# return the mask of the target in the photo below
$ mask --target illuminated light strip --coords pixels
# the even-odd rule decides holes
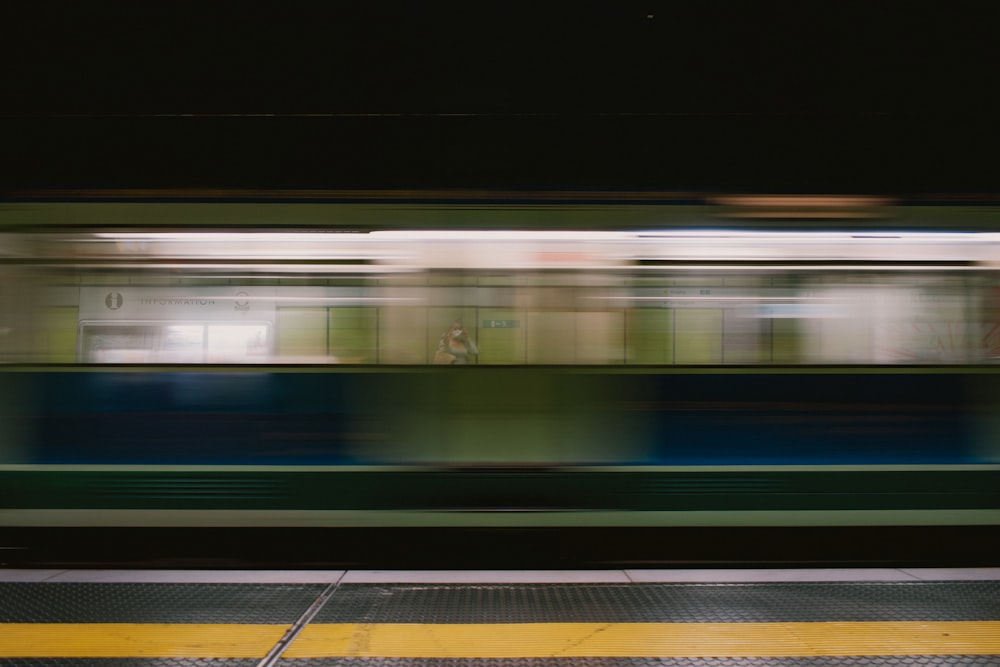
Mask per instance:
[[[379,274],[396,273],[409,273],[421,270],[420,266],[390,265],[385,264],[373,265],[338,265],[317,263],[309,264],[248,264],[237,261],[230,261],[221,260],[211,263],[162,262],[154,260],[143,262],[116,262],[106,261],[76,265],[90,269],[149,270],[156,269],[215,270],[238,271],[253,273],[277,273],[281,274],[298,273],[330,274],[335,273],[375,273]],[[70,262],[48,262],[44,264],[32,264],[35,268],[58,269],[74,264]],[[185,278],[196,277],[189,272]]]
[[[879,241],[941,243],[1000,243],[1000,232],[917,232],[890,230],[852,231],[764,231],[721,229],[678,229],[627,231],[547,230],[395,229],[365,232],[340,232],[322,231],[288,232],[260,231],[252,232],[230,231],[217,232],[199,231],[167,232],[150,231],[142,232],[95,232],[86,237],[56,238],[57,242],[113,241],[118,242],[174,242],[198,244],[211,243],[245,243],[255,246],[289,243],[328,244],[334,247],[364,247],[374,240],[432,240],[453,241],[470,240],[543,241],[638,241],[654,239],[696,240],[701,239],[738,239],[770,243],[809,243],[836,241],[850,243]]]
[[[295,296],[267,295],[263,296],[243,295],[220,295],[203,293],[195,296],[188,294],[158,295],[154,297],[148,297],[159,302],[172,300],[177,302],[194,299],[237,302],[258,302],[266,304],[276,302],[310,303],[317,304],[330,303],[334,304],[353,303],[406,304],[417,304],[426,302],[426,299],[418,297],[386,297],[352,296],[339,297],[323,296],[314,297],[310,296]]]
[[[714,295],[683,296],[593,296],[581,297],[585,300],[658,302],[665,301],[729,301],[752,302],[775,302],[779,303],[792,302],[804,302],[808,303],[821,302],[828,302],[835,303],[842,302],[846,299],[833,297],[778,297],[756,296],[715,296]]]
[[[926,264],[904,265],[826,265],[804,264],[772,265],[721,265],[717,264],[695,265],[683,263],[688,260],[680,260],[675,264],[670,264],[675,260],[666,259],[663,264],[650,266],[632,265],[623,260],[621,264],[596,263],[592,264],[571,264],[572,268],[587,268],[607,272],[619,272],[624,269],[635,272],[740,271],[750,272],[783,271],[807,272],[812,271],[831,271],[886,272],[909,271],[925,273],[944,271],[1000,271],[1000,263],[985,263],[973,265],[940,265]],[[361,265],[291,264],[248,264],[237,261],[220,261],[209,263],[162,262],[151,260],[144,262],[126,262],[118,263],[108,261],[80,264],[89,269],[148,270],[157,269],[214,270],[237,271],[250,273],[305,274],[397,274],[418,272],[428,268],[421,263]],[[541,268],[537,265],[518,261],[509,261],[504,263],[498,262],[488,268],[503,268],[518,269]],[[42,264],[32,264],[34,268],[61,269],[73,262],[47,262]],[[480,265],[459,268],[478,269]],[[192,273],[184,277],[194,277]]]
[[[1000,621],[884,621],[878,622],[702,623],[522,623],[500,624],[313,624],[306,627],[284,653],[284,658],[357,657],[412,658],[679,657],[697,658],[724,657],[892,656],[913,655],[1000,655]],[[224,624],[27,624],[0,624],[0,658],[94,658],[127,657],[194,658],[262,658],[283,636],[289,625]]]
[[[666,263],[661,265],[651,266],[627,266],[630,271],[689,271],[693,270],[708,271],[724,270],[729,271],[735,270],[744,271],[796,271],[801,272],[822,270],[823,271],[856,271],[861,272],[884,271],[909,271],[922,272],[945,271],[991,271],[1000,269],[1000,265],[939,265],[927,264],[905,265],[826,265],[804,264],[776,265],[703,265],[680,264],[674,265]]]

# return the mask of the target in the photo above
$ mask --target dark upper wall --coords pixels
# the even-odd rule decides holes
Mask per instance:
[[[1,180],[9,187],[104,186],[625,188],[681,190],[910,193],[996,191],[1000,94],[991,82],[999,48],[983,12],[964,6],[789,3],[785,5],[627,2],[506,4],[502,9],[472,5],[428,8],[426,3],[283,3],[256,10],[237,4],[84,3],[60,12],[13,6],[0,10],[0,22],[9,27],[0,51],[6,102],[0,110]]]

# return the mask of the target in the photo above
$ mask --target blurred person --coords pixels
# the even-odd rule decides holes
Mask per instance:
[[[478,355],[479,351],[474,341],[465,330],[461,321],[456,319],[442,335],[434,359],[434,364],[467,365],[469,355]]]

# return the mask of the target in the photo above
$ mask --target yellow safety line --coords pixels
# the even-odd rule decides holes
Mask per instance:
[[[888,622],[699,623],[540,623],[484,624],[315,624],[307,626],[282,655],[286,658],[354,657],[421,658],[652,657],[767,657],[913,655],[1000,655],[1000,621],[968,622]],[[290,626],[233,624],[0,624],[0,657],[138,657],[263,658]]]
[[[212,657],[223,658],[263,658],[289,629],[289,625],[214,624],[133,624],[123,623],[66,624],[18,623],[14,624],[0,624],[0,658],[19,657],[67,657],[90,658],[134,657],[192,658]]]
[[[857,655],[1000,654],[1000,622],[829,622],[823,623],[605,623],[473,624],[344,624],[307,626],[285,653],[284,658],[306,658],[336,656],[422,658],[645,657],[752,657]]]

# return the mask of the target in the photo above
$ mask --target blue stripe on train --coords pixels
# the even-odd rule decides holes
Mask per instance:
[[[985,380],[996,385],[996,377],[953,373],[741,373],[731,374],[693,373],[635,374],[608,369],[504,368],[505,382],[545,383],[545,392],[490,391],[491,369],[470,367],[457,373],[432,371],[242,372],[211,371],[101,372],[46,372],[21,375],[35,387],[27,460],[48,463],[217,464],[331,464],[411,461],[405,444],[378,442],[411,440],[414,425],[465,419],[470,425],[510,424],[530,413],[533,438],[548,430],[554,443],[568,424],[574,424],[574,444],[561,446],[563,464],[607,463],[688,465],[977,463],[990,458],[978,434],[985,417],[981,386]],[[461,397],[453,407],[447,404],[455,394]]]

